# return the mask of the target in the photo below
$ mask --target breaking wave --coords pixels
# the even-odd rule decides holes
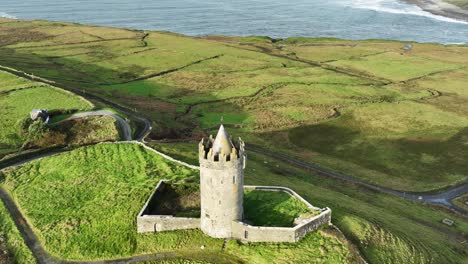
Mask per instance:
[[[0,12],[0,17],[5,18],[13,19],[17,19],[18,18],[12,15],[10,15],[4,12]]]
[[[394,0],[340,0],[341,4],[349,7],[361,9],[366,9],[381,12],[396,14],[412,15],[426,17],[445,22],[454,23],[468,24],[468,22],[458,20],[438,15],[433,14],[429,12],[425,11],[418,6]]]

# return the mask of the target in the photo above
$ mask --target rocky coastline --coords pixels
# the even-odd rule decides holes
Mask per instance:
[[[433,14],[447,17],[459,20],[468,22],[468,8],[460,7],[442,0],[404,0],[405,2],[419,6],[420,8]]]

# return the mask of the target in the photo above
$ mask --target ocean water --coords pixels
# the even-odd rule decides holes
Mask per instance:
[[[12,18],[31,19],[41,19],[140,29],[165,30],[194,36],[205,35],[231,35],[235,36],[260,35],[282,38],[293,36],[322,37],[333,37],[349,39],[392,39],[410,41],[448,43],[468,43],[468,23],[428,13],[415,6],[404,3],[399,0],[293,0],[286,1],[274,0],[21,0],[0,0],[0,16]]]

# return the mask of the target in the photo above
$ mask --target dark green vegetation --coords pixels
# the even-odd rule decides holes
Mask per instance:
[[[45,158],[5,172],[4,188],[13,196],[45,247],[53,256],[69,259],[94,259],[113,258],[150,253],[175,252],[182,258],[211,261],[215,263],[224,263],[244,261],[250,263],[270,263],[270,258],[276,258],[280,261],[289,261],[298,262],[308,257],[323,263],[334,263],[353,262],[354,255],[344,239],[329,229],[311,234],[298,244],[267,244],[245,245],[229,242],[225,252],[221,251],[224,240],[210,238],[198,230],[141,234],[137,234],[135,218],[156,184],[160,179],[168,179],[175,183],[194,181],[198,178],[198,172],[168,161],[136,144],[125,143],[123,144],[103,144],[81,148],[56,156]],[[266,259],[261,257],[266,251],[269,255]]]
[[[468,95],[464,87],[467,81],[468,47],[415,43],[411,52],[402,52],[403,43],[394,41],[349,41],[345,40],[293,38],[275,41],[262,37],[233,38],[221,37],[194,38],[163,32],[146,32],[122,29],[95,27],[65,23],[38,21],[17,21],[2,19],[0,26],[0,56],[4,65],[55,81],[58,86],[99,96],[136,110],[154,121],[152,139],[196,138],[217,124],[222,115],[233,133],[241,135],[249,142],[291,155],[375,184],[408,191],[429,191],[466,181],[467,164],[463,158],[468,154],[467,141],[468,113],[465,106],[468,102]]]
[[[77,119],[73,119],[67,120],[50,125],[46,133],[39,139],[30,143],[36,147],[43,147],[57,145],[70,145],[74,146],[79,145],[83,145],[107,141],[114,141],[119,139],[118,125],[113,117],[107,116],[90,116]]]
[[[288,227],[294,226],[294,220],[302,215],[313,213],[301,202],[287,193],[283,192],[274,192],[268,191],[254,190],[252,191],[246,191],[244,198],[244,213],[246,220],[255,226],[265,226]]]
[[[151,215],[172,215],[178,217],[191,217],[200,218],[200,197],[199,184],[169,184],[163,183],[158,192],[153,197],[144,213]]]
[[[298,169],[282,162],[249,152],[245,177],[245,184],[283,186],[291,188],[315,206],[322,207],[329,207],[333,210],[332,215],[332,222],[340,228],[346,236],[358,246],[366,259],[371,263],[464,263],[468,252],[464,243],[468,229],[466,218],[454,215],[439,208],[428,207],[420,203],[408,201],[394,196],[377,193],[366,189],[321,176],[312,172]],[[193,162],[198,155],[195,142],[188,143],[174,143],[154,144],[155,148],[160,149],[171,156],[181,152],[186,156],[185,161]],[[453,219],[457,224],[450,228],[440,222],[445,218]]]

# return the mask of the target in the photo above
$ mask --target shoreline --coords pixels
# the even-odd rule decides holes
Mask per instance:
[[[425,11],[429,12],[433,14],[450,18],[463,21],[468,22],[468,10],[452,4],[442,0],[402,0],[410,4],[416,5]]]

